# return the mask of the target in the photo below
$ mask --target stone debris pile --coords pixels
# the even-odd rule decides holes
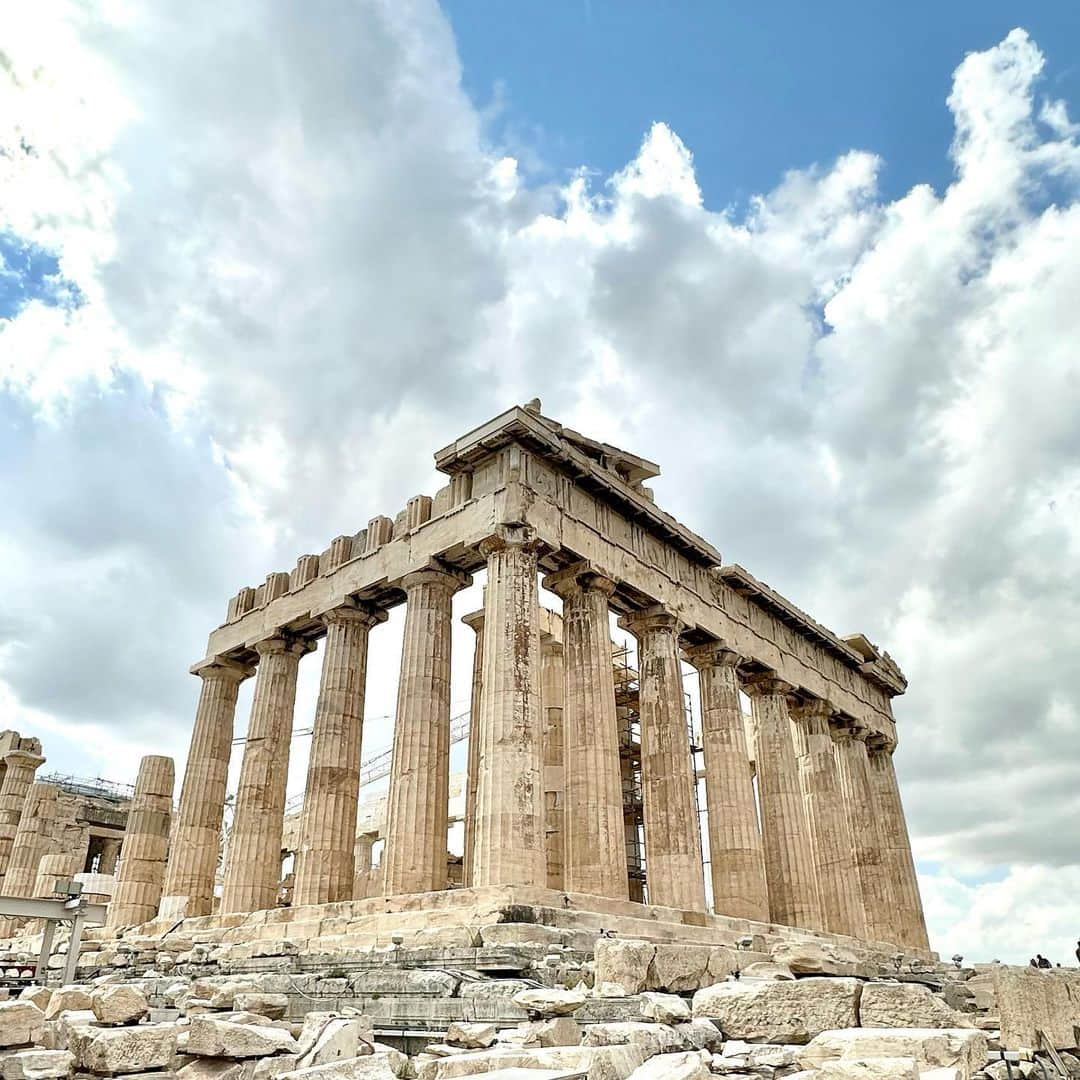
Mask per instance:
[[[473,976],[469,984],[488,989],[469,998],[476,1016],[414,1030],[384,1028],[380,1042],[367,1011],[387,989],[413,985],[413,996],[429,995],[435,1017],[446,972],[396,967],[394,959],[362,973],[367,995],[355,993],[357,978],[328,972],[322,984],[339,983],[343,996],[314,998],[283,973],[237,972],[209,977],[153,972],[131,981],[114,972],[78,986],[26,988],[15,1000],[0,1001],[0,1080],[60,1080],[131,1076],[148,1080],[450,1080],[487,1074],[491,1079],[678,1080],[990,1080],[1047,1076],[1079,1078],[1080,974],[993,966],[960,970],[937,965],[934,970],[889,978],[857,972],[858,964],[840,955],[791,950],[710,979],[711,962],[722,968],[731,959],[676,952],[642,941],[600,939],[587,979],[573,986],[538,985],[536,980]],[[1048,1040],[1059,1049],[1051,1057],[1042,1052]],[[490,1020],[479,1015],[497,1001]]]

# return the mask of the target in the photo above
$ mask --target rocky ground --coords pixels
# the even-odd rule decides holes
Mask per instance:
[[[1045,972],[992,965],[969,969],[930,964],[924,971],[896,971],[892,977],[816,946],[773,951],[769,957],[733,956],[731,950],[600,938],[589,954],[526,947],[498,946],[519,961],[511,972],[443,970],[419,964],[420,953],[383,948],[362,967],[300,971],[300,958],[279,954],[269,970],[219,972],[199,950],[154,950],[173,962],[153,967],[127,960],[106,973],[88,970],[83,985],[27,988],[0,1005],[0,1073],[4,1080],[133,1075],[203,1080],[444,1080],[484,1073],[549,1080],[580,1075],[591,1080],[766,1080],[770,1078],[944,1080],[1066,1075],[1080,1078],[1080,1059],[1065,1051],[1054,1057],[1040,1051],[1040,1031],[1058,1046],[1075,1046],[1080,1017],[1080,973]],[[385,1004],[412,998],[412,1015],[445,1018],[442,1027],[388,1022]],[[474,950],[474,960],[492,963],[499,954]]]

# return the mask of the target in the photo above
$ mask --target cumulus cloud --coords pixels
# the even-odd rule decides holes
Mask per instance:
[[[800,163],[740,212],[698,184],[690,148],[658,122],[624,169],[601,181],[583,168],[560,188],[529,185],[461,90],[452,32],[434,3],[374,0],[307,18],[248,2],[189,7],[183,19],[136,6],[99,9],[55,0],[10,36],[0,90],[0,231],[55,253],[82,306],[31,299],[0,330],[1,483],[14,511],[4,543],[0,671],[12,724],[52,726],[73,744],[110,733],[130,751],[184,752],[196,691],[183,674],[233,591],[435,485],[429,453],[508,404],[542,394],[548,414],[662,462],[659,501],[838,632],[863,631],[893,651],[912,681],[898,705],[901,773],[939,947],[1023,959],[1037,946],[1006,933],[1000,913],[1014,909],[1027,934],[1055,940],[1080,913],[1063,882],[1078,871],[1080,691],[1069,676],[1080,648],[1080,596],[1069,573],[1080,552],[1080,372],[1076,366],[1080,151],[1067,104],[1043,94],[1044,55],[1022,30],[959,63],[947,102],[955,121],[952,183],[883,199],[872,146],[827,163]],[[373,664],[368,747],[386,741],[394,691],[393,628],[385,629],[385,663]],[[457,638],[455,671],[466,672],[471,641]],[[53,756],[74,770],[80,753],[56,747]],[[299,726],[316,681],[305,675]],[[1053,919],[1040,896],[1061,894]]]

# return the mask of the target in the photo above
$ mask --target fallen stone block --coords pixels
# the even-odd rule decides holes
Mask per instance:
[[[1080,971],[1064,969],[1045,970],[1001,965],[993,969],[993,990],[1000,1013],[1001,1043],[1008,1050],[1040,1048],[1039,1031],[1043,1032],[1058,1050],[1077,1047],[1077,1027],[1080,1023]]]
[[[965,1080],[984,1066],[986,1061],[986,1039],[982,1032],[972,1029],[855,1028],[822,1032],[799,1052],[796,1059],[799,1066],[805,1069],[823,1067],[824,1063],[841,1059],[859,1061],[875,1058],[912,1058],[918,1070],[955,1066],[959,1066]]]
[[[54,991],[45,1010],[45,1019],[52,1019],[57,1018],[61,1012],[92,1009],[90,993],[85,987],[67,986]]]
[[[643,1017],[661,1023],[670,1024],[691,1020],[691,1012],[689,1004],[682,998],[676,995],[654,992],[646,992],[641,995],[641,1013]]]
[[[821,1080],[919,1080],[924,1074],[919,1072],[914,1059],[909,1057],[882,1057],[856,1060],[839,1059],[825,1062],[820,1069],[813,1075]]]
[[[657,948],[653,943],[631,939],[601,938],[596,942],[594,958],[595,968],[595,990],[598,996],[607,997],[631,996],[646,989],[648,972]]]
[[[706,1049],[710,1051],[718,1050],[723,1042],[723,1036],[719,1028],[710,1020],[703,1018],[698,1018],[672,1026],[673,1030],[683,1044],[682,1049]]]
[[[494,923],[480,927],[479,933],[483,946],[542,946],[563,945],[564,932],[556,928],[534,923]]]
[[[818,975],[847,976],[854,975],[858,964],[855,954],[835,946],[829,946],[813,941],[798,942],[788,941],[779,943],[770,950],[770,960],[798,975]]]
[[[95,1030],[90,1038],[73,1050],[79,1068],[100,1075],[112,1075],[168,1069],[176,1052],[178,1031],[174,1023],[123,1028],[103,1028]]]
[[[863,986],[859,1008],[860,1024],[866,1027],[931,1028],[954,1028],[970,1026],[970,1021],[952,1009],[926,986],[919,983],[869,982]]]
[[[581,1026],[569,1016],[560,1016],[542,1020],[526,1022],[518,1026],[523,1036],[523,1044],[527,1046],[553,1047],[558,1046],[579,1046],[582,1038]]]
[[[631,1073],[629,1080],[709,1080],[711,1074],[708,1067],[710,1055],[703,1051],[689,1051],[679,1053],[658,1055],[646,1061]]]
[[[713,1019],[726,1036],[753,1042],[805,1044],[823,1031],[856,1026],[860,985],[856,979],[811,977],[793,982],[781,981],[755,983],[725,982],[699,990],[693,997],[693,1016]]]
[[[0,1047],[27,1045],[38,1041],[46,1018],[45,1014],[32,1001],[0,1002]]]
[[[41,986],[30,986],[24,988],[18,996],[18,1000],[23,1001],[28,1001],[35,1005],[44,1012],[52,995],[52,989]]]
[[[354,993],[358,996],[377,994],[426,994],[438,996],[454,996],[460,980],[448,973],[431,969],[406,969],[387,968],[362,971],[351,978]]]
[[[99,1023],[109,1025],[119,1025],[136,1023],[148,1014],[149,1007],[145,994],[135,986],[122,984],[105,986],[94,990],[90,996],[91,1008]]]
[[[288,1010],[289,1004],[289,997],[285,994],[280,994],[257,992],[244,992],[236,994],[234,1001],[234,1006],[237,1010],[257,1014],[275,1020],[283,1018]]]
[[[404,1055],[394,1051],[380,1051],[368,1055],[351,1059],[344,1059],[320,1065],[303,1068],[280,1074],[278,1080],[396,1080],[404,1075],[409,1061]]]
[[[445,1041],[452,1046],[470,1049],[480,1049],[489,1047],[494,1043],[496,1036],[496,1028],[494,1024],[484,1023],[453,1023],[447,1030]]]
[[[712,949],[707,946],[668,944],[657,944],[646,978],[646,985],[649,989],[673,992],[691,992],[716,982],[716,977],[709,974],[709,968]]]
[[[362,1041],[360,1024],[355,1018],[337,1017],[326,1021],[308,1046],[301,1048],[298,1068],[327,1064],[334,1061],[350,1059],[372,1053],[370,1042]],[[301,1030],[302,1043],[305,1031]]]
[[[186,1048],[187,1053],[200,1056],[239,1058],[263,1057],[279,1053],[297,1053],[298,1044],[289,1031],[274,1027],[230,1023],[205,1016],[192,1017]]]
[[[686,1049],[682,1039],[675,1029],[669,1025],[636,1021],[625,1021],[593,1024],[588,1025],[583,1032],[582,1043],[587,1046],[601,1046],[630,1045],[641,1051],[644,1059],[659,1054],[670,1053]]]
[[[743,980],[757,980],[761,981],[778,980],[794,981],[795,976],[789,967],[768,961],[756,961],[739,970]]]
[[[177,1080],[250,1080],[253,1071],[251,1062],[220,1058],[198,1058],[182,1066],[176,1073]]]
[[[587,1000],[586,991],[577,989],[537,988],[524,990],[515,994],[511,1000],[514,1005],[540,1017],[552,1017],[569,1015],[581,1008]]]
[[[275,1080],[285,1073],[293,1071],[299,1067],[299,1054],[284,1053],[260,1059],[254,1062],[250,1076],[250,1080]],[[251,1066],[250,1061],[244,1064]]]
[[[73,1054],[65,1050],[54,1050],[36,1049],[17,1052],[4,1058],[2,1064],[2,1072],[3,1080],[52,1080],[71,1076],[74,1070],[75,1059]]]
[[[211,1009],[231,1009],[235,1007],[235,999],[237,995],[257,992],[257,988],[251,980],[245,979],[228,980],[214,988],[209,997],[208,1004]]]

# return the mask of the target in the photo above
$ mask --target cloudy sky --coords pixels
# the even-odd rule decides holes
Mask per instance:
[[[0,58],[0,723],[42,736],[52,769],[129,781],[143,752],[185,754],[198,686],[186,672],[234,592],[438,485],[431,452],[508,405],[541,395],[546,414],[662,463],[658,501],[840,634],[862,631],[894,653],[912,686],[896,704],[902,742],[898,757],[934,943],[945,955],[1026,960],[1036,949],[1064,962],[1080,932],[1080,174],[1080,22],[990,3],[930,34],[916,4],[903,21],[861,4],[843,27],[797,14],[765,27],[710,4],[659,19],[644,6],[600,0],[526,7],[386,0],[318,5],[189,3],[175,20],[162,4],[40,2],[3,26]],[[401,612],[375,634],[365,753],[388,745]],[[467,704],[469,630],[455,638],[455,711]],[[309,724],[319,669],[305,662],[296,727]],[[301,790],[306,740],[295,739],[292,791]]]

